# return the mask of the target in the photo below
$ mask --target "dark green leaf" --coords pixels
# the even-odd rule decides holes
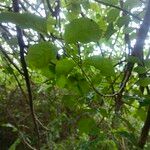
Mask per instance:
[[[139,85],[145,87],[149,85],[150,83],[150,78],[148,77],[144,78],[140,78],[137,83]]]
[[[88,118],[84,117],[86,118],[81,118],[78,123],[78,125],[77,125],[80,132],[80,133],[84,133],[88,134],[95,125],[95,121],[91,118],[87,117]]]
[[[142,74],[146,72],[148,70],[146,68],[141,66],[136,66],[138,67],[134,68],[134,71],[138,73],[138,74]]]

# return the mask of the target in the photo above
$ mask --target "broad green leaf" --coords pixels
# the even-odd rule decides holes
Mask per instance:
[[[47,66],[43,68],[40,68],[41,74],[50,79],[53,79],[55,76],[55,65],[50,64],[50,65]]]
[[[75,63],[71,60],[66,58],[64,59],[60,59],[62,60],[57,61],[56,66],[56,73],[58,74],[62,74],[66,75],[70,73],[73,69],[75,67]]]
[[[116,9],[112,9],[108,12],[107,17],[107,21],[109,22],[113,22],[118,18],[116,17],[120,17],[119,16],[120,11]]]
[[[20,27],[25,28],[32,28],[32,29],[42,33],[47,33],[47,26],[46,19],[35,15],[34,14],[26,13],[18,14],[20,13],[8,12],[4,12],[0,13],[0,22],[8,23],[10,22],[20,26]]]
[[[116,25],[120,28],[126,24],[128,24],[130,20],[130,17],[128,16],[123,16],[119,18],[118,19]]]
[[[98,41],[99,40],[101,36],[101,32],[98,24],[92,20],[88,18],[78,18],[80,19],[76,19],[72,21],[72,22],[67,25],[66,25],[65,29],[64,38],[67,43],[75,43],[77,42],[86,43],[94,41]]]
[[[56,81],[56,85],[61,88],[64,88],[67,83],[67,78],[63,75],[59,76],[57,76]]]
[[[89,57],[85,62],[86,64],[94,66],[95,68],[100,70],[102,75],[107,76],[113,76],[115,74],[112,62],[110,59],[101,57],[99,56],[91,56],[93,57]]]
[[[150,78],[148,77],[144,78],[140,78],[137,83],[139,85],[145,87],[149,85],[150,83]]]
[[[29,66],[30,67],[34,69],[39,69],[43,68],[48,67],[50,62],[56,59],[57,48],[52,44],[48,42],[40,42],[40,43],[33,45],[30,47],[29,47],[26,59],[27,59],[27,62]]]
[[[95,125],[95,121],[91,118],[89,117],[85,118],[87,117],[83,118],[81,118],[78,123],[77,126],[79,130],[80,133],[84,133],[89,134],[89,133]]]

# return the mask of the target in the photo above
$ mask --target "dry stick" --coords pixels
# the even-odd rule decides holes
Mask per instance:
[[[26,63],[25,61],[24,52],[24,44],[22,30],[18,27],[16,27],[17,31],[17,36],[18,42],[20,49],[20,57],[22,66],[24,73],[24,74],[26,85],[28,92],[29,104],[32,117],[35,128],[35,131],[38,139],[37,142],[37,149],[40,150],[40,137],[38,127],[36,120],[35,114],[34,111],[33,101],[31,88],[30,83],[29,76]],[[13,4],[13,7],[15,12],[19,12],[19,0],[12,0]]]

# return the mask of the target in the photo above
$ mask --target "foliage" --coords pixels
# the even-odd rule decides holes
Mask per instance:
[[[19,12],[14,11],[17,5],[17,0],[5,0],[0,2],[0,68],[0,149],[18,150],[21,149],[37,149],[46,150],[50,149],[59,150],[100,150],[121,150],[139,149],[145,146],[145,150],[150,148],[150,139],[146,136],[147,144],[140,145],[143,124],[146,124],[147,115],[150,109],[150,94],[149,90],[150,78],[149,40],[139,38],[140,29],[145,37],[150,35],[145,32],[147,24],[143,30],[141,27],[149,0],[127,0],[123,1],[119,0],[50,0],[44,1],[40,0],[32,1],[25,0],[19,2]],[[137,54],[136,47],[139,43],[141,47]],[[146,43],[143,49],[144,42]]]

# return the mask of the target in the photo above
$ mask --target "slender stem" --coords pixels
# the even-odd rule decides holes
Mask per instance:
[[[36,120],[34,109],[33,102],[32,92],[31,89],[29,76],[26,63],[24,55],[24,44],[25,46],[23,39],[23,35],[22,30],[18,27],[16,27],[17,33],[17,37],[20,50],[20,57],[22,66],[24,73],[25,80],[28,93],[29,104],[32,117],[35,128],[35,130],[37,137],[38,141],[37,139],[37,149],[40,150],[40,136],[38,126]],[[13,0],[13,4],[14,12],[19,12],[19,0]]]

